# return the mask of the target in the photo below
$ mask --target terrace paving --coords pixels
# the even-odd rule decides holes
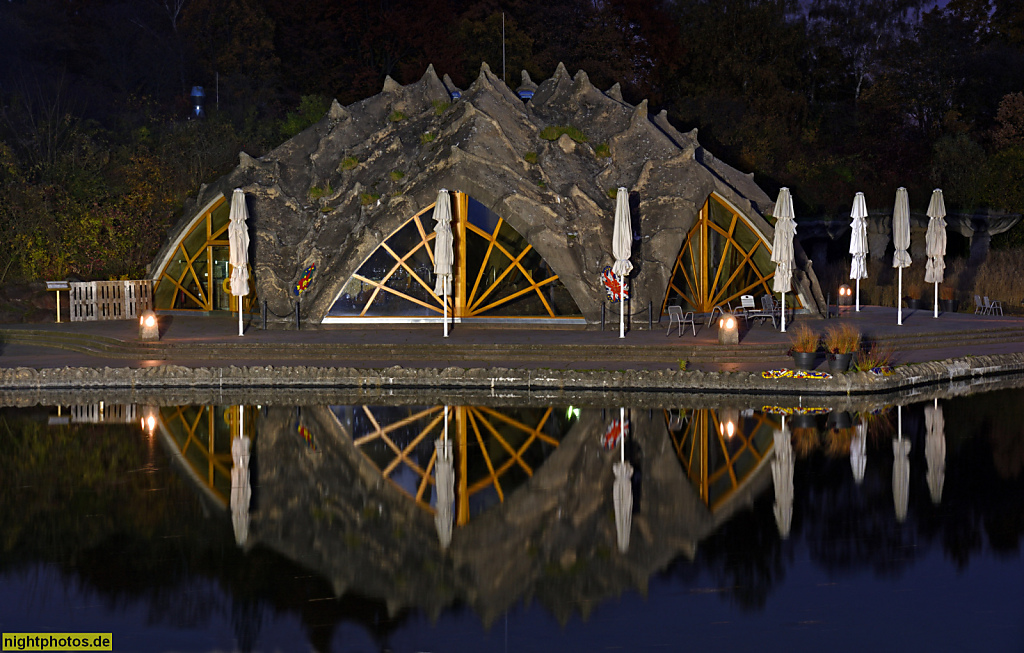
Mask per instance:
[[[277,365],[376,369],[397,366],[408,368],[497,367],[530,369],[655,370],[679,369],[679,360],[687,361],[689,370],[754,372],[793,365],[788,355],[789,337],[768,324],[751,326],[743,333],[739,347],[717,345],[717,327],[699,326],[697,334],[666,335],[667,321],[653,331],[638,327],[621,340],[616,331],[523,328],[496,328],[455,324],[448,339],[442,338],[439,325],[322,326],[318,328],[261,330],[256,324],[246,325],[245,337],[237,337],[237,321],[229,317],[178,315],[161,316],[163,336],[158,343],[140,343],[134,321],[90,322],[11,325],[0,326],[0,368],[119,367],[146,367],[171,364],[189,367]],[[829,320],[797,318],[819,332],[844,321],[856,326],[868,340],[893,349],[896,363],[917,363],[973,355],[1024,353],[1024,318],[943,313],[935,320],[930,311],[904,309],[904,326],[897,326],[894,308],[863,307],[860,313],[844,308],[841,317]],[[823,357],[819,357],[819,368],[827,367]]]

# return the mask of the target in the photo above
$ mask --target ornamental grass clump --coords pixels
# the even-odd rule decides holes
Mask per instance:
[[[813,353],[817,351],[819,344],[819,335],[804,324],[797,324],[790,333],[791,345],[790,353]]]
[[[843,324],[839,326],[830,326],[825,333],[823,343],[826,350],[829,354],[851,354],[857,352],[860,348],[861,336],[858,330],[850,324]]]
[[[870,347],[865,351],[858,352],[857,359],[853,366],[856,371],[868,371],[877,368],[890,367],[894,354],[892,347],[884,347],[877,343],[872,343]]]

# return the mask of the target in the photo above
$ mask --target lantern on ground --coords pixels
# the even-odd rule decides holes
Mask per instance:
[[[848,284],[844,284],[839,287],[838,306],[851,306],[853,303],[853,294],[852,289]]]
[[[719,319],[718,340],[719,344],[728,345],[739,345],[739,332],[738,321],[734,315],[730,313],[726,313]]]
[[[146,310],[141,314],[139,324],[139,338],[144,341],[155,341],[160,339],[159,326],[159,321],[154,311],[150,310]]]

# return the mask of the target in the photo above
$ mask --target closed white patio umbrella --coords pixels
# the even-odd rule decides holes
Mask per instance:
[[[944,270],[944,257],[946,249],[946,223],[944,219],[946,212],[941,189],[935,189],[932,194],[927,213],[930,218],[926,234],[926,252],[928,259],[926,263],[925,283],[934,283],[934,318],[938,318],[939,284],[943,282]]]
[[[898,320],[898,325],[902,325],[902,269],[911,266],[911,258],[908,251],[910,246],[909,201],[906,188],[900,187],[897,191],[892,224],[892,233],[895,250],[893,260],[893,267],[898,269],[898,292],[897,296]]]
[[[434,246],[434,270],[436,278],[434,292],[442,298],[443,310],[443,336],[448,338],[448,316],[447,307],[448,297],[451,293],[452,283],[452,267],[454,258],[453,243],[453,235],[451,229],[451,208],[449,195],[447,189],[441,189],[437,198],[434,211],[435,226],[434,231],[436,235]]]
[[[851,238],[849,251],[852,256],[850,278],[856,280],[856,301],[855,305],[856,311],[860,312],[860,280],[867,278],[866,259],[868,253],[868,243],[866,231],[866,219],[868,215],[863,192],[856,192],[851,214]]]
[[[933,406],[925,406],[926,433],[925,454],[927,465],[927,480],[932,500],[936,504],[940,504],[944,481],[945,459],[946,448],[944,432],[944,419],[942,409],[938,405],[936,397]]]
[[[625,290],[626,278],[633,268],[630,261],[632,240],[631,219],[628,201],[628,193],[626,188],[619,186],[616,196],[616,207],[614,219],[612,250],[614,260],[612,272],[619,277],[620,325],[620,338],[624,338],[625,296]]]
[[[239,187],[233,191],[229,217],[228,235],[229,239],[229,260],[231,267],[230,286],[231,292],[237,299],[239,326],[238,336],[243,336],[243,298],[248,295],[250,291],[248,281],[248,255],[249,237],[247,231],[247,223],[248,215],[244,193]]]
[[[781,293],[781,331],[786,332],[786,310],[785,293],[791,290],[792,277],[795,264],[794,257],[793,241],[796,230],[795,217],[791,195],[788,188],[784,187],[780,190],[773,213],[776,220],[771,261],[777,263],[773,283],[773,291]]]
[[[774,458],[771,465],[775,494],[774,512],[780,537],[784,539],[788,539],[791,527],[793,507],[794,485],[794,468],[793,451],[790,432],[785,425],[785,415],[782,415],[782,429],[774,431]]]

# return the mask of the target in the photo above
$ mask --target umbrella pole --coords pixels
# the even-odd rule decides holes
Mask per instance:
[[[897,324],[902,326],[902,266],[898,270],[898,289],[897,300],[898,316],[898,320]]]
[[[239,295],[238,299],[239,329],[238,336],[243,336],[243,326],[242,303],[242,297]]]
[[[447,287],[445,286],[443,293],[443,337],[449,337],[448,331],[447,312]]]
[[[624,338],[624,306],[625,302],[624,293],[624,276],[620,275],[619,279],[620,283],[619,293],[620,309],[620,338]]]
[[[934,292],[934,312],[933,317],[936,318],[938,317],[938,312],[939,290],[939,285],[936,281]]]
[[[449,409],[447,403],[444,408],[444,442],[447,443],[448,439],[448,413]]]
[[[785,297],[785,293],[784,290],[781,294],[781,332],[786,332],[786,320]]]
[[[860,280],[858,277],[856,280],[856,312],[860,312]]]

